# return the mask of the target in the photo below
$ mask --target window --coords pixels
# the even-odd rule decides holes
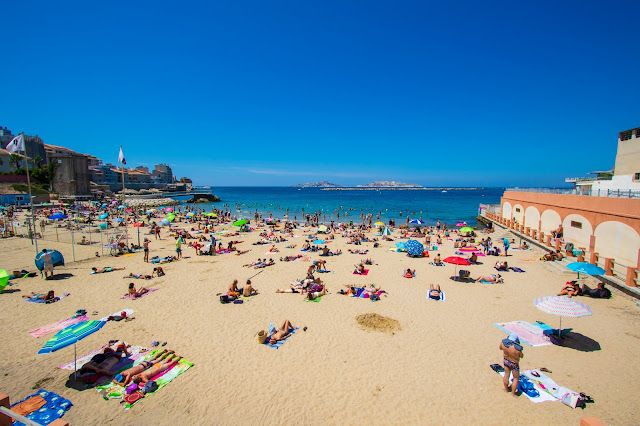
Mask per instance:
[[[516,208],[516,212],[520,212],[522,210],[520,208]]]
[[[571,221],[571,227],[579,229],[582,229],[582,223],[580,222],[575,221]]]
[[[620,132],[619,137],[621,141],[630,140],[632,137],[633,131],[631,130],[627,130],[629,131]]]
[[[640,172],[636,173],[634,175],[634,181],[639,181],[640,179]]]
[[[24,197],[22,196],[16,196],[16,200],[19,201],[23,201],[24,199]]]

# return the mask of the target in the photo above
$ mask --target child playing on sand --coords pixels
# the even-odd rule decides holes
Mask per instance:
[[[516,333],[511,333],[508,338],[502,340],[499,348],[503,351],[503,362],[505,373],[503,378],[503,382],[506,393],[510,391],[515,397],[518,387],[520,372],[519,362],[524,356],[522,352],[523,348]],[[513,381],[511,385],[511,390],[509,387],[509,380],[511,372],[513,375]]]

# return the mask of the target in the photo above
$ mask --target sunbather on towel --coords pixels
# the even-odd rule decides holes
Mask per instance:
[[[101,268],[99,269],[95,267],[92,267],[92,274],[96,274],[112,272],[113,271],[122,270],[126,269],[125,267],[121,268],[107,267]]]
[[[433,263],[436,265],[442,265],[441,256],[439,252],[435,257]]]
[[[573,280],[575,281],[569,281],[564,285],[562,289],[557,295],[559,296],[566,295],[570,298],[574,296],[576,296],[580,294],[580,287],[577,283],[577,281]]]
[[[269,343],[273,345],[278,341],[286,339],[295,328],[289,320],[285,320],[282,325],[281,328],[274,332],[269,338]]]
[[[476,281],[482,281],[494,283],[500,283],[504,282],[500,274],[492,274],[488,276],[479,276],[479,277],[474,280]]]
[[[511,392],[513,396],[516,396],[520,374],[519,362],[524,356],[522,352],[523,348],[516,333],[511,333],[507,339],[503,339],[499,347],[499,349],[503,351],[503,362],[505,373],[503,379],[504,388],[506,392]],[[510,389],[509,384],[510,373],[513,373],[513,381]]]
[[[158,275],[156,276],[161,277],[165,275],[163,268],[158,266],[159,267],[154,267],[152,274],[152,278],[153,276],[154,275]]]
[[[161,352],[157,353],[154,357],[146,361],[142,361],[141,363],[126,370],[115,376],[112,382],[120,384],[123,386],[127,386],[134,376],[141,373],[147,369],[151,367],[156,363],[161,362],[170,356],[174,354],[174,351],[170,351],[166,349]]]
[[[131,381],[137,384],[141,387],[145,385],[151,378],[169,369],[179,362],[183,358],[180,356],[175,356],[175,357],[161,361],[157,363],[153,364],[153,366],[145,371],[136,375],[134,375]]]
[[[177,257],[172,256],[168,256],[162,259],[152,260],[152,263],[161,264],[169,263],[173,261],[177,261],[178,260]]]
[[[494,266],[495,266],[496,269],[502,271],[508,271],[508,264],[506,261],[502,262],[501,261],[497,261]]]
[[[364,264],[362,263],[359,264],[354,266],[357,268],[354,270],[354,273],[359,274],[364,274],[365,272]]]
[[[152,275],[148,275],[136,274],[131,273],[127,276],[126,276],[122,278],[135,279],[145,279],[147,280],[152,279]]]
[[[371,265],[375,262],[370,258],[368,258],[364,260],[361,260],[361,264],[362,263],[366,265]]]
[[[45,293],[39,293],[32,292],[31,295],[24,295],[21,297],[28,299],[37,299],[46,301],[50,300],[54,300],[55,298],[54,290],[50,290],[49,292]]]
[[[581,295],[585,296],[589,296],[593,298],[611,298],[611,292],[609,289],[605,288],[605,284],[603,282],[599,282],[596,289],[592,289],[585,284],[583,284],[581,291]]]
[[[326,286],[319,286],[323,289],[319,291],[311,291],[307,292],[305,298],[309,300],[313,300],[326,294],[327,291]],[[314,289],[312,288],[312,290],[316,290]]]
[[[415,277],[415,270],[407,269],[408,270],[404,271],[403,276],[406,278],[411,278]]]
[[[111,347],[108,347],[103,350],[103,353],[94,355],[90,361],[77,371],[82,374],[89,372],[93,372],[105,375],[110,375],[112,374],[110,370],[119,362],[122,357],[130,355],[127,351],[128,346],[125,346],[124,342],[119,342],[115,350]]]
[[[430,289],[428,293],[429,298],[436,300],[439,300],[441,296],[441,289],[439,285],[435,286],[435,288],[433,284],[430,284]]]
[[[136,289],[134,283],[130,283],[128,289],[128,295],[130,295],[133,299],[137,298],[141,296],[149,291],[147,288],[143,287],[141,289],[137,290]]]

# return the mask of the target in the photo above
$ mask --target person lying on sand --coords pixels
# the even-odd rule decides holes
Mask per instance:
[[[160,362],[156,363],[150,368],[146,370],[141,373],[134,375],[131,381],[139,385],[139,387],[143,387],[151,378],[169,369],[179,362],[183,358],[180,356],[176,356],[171,358],[168,358]]]
[[[430,284],[430,289],[428,293],[428,297],[435,300],[439,300],[441,296],[441,289],[439,285],[435,286],[435,288],[433,284]]]
[[[154,275],[158,275],[156,276],[161,277],[165,275],[163,268],[158,266],[159,267],[154,267],[152,274],[152,278],[153,276]]]
[[[114,377],[113,382],[122,385],[123,387],[128,385],[134,375],[139,374],[151,367],[156,363],[161,362],[170,356],[174,354],[174,351],[170,351],[166,349],[158,353],[153,357],[146,361],[142,361],[141,363],[126,370],[125,370]]]
[[[273,345],[277,343],[277,341],[283,340],[287,338],[295,328],[289,320],[285,320],[282,325],[280,329],[276,330],[272,335],[268,337],[269,343]]]
[[[130,283],[128,289],[128,295],[132,296],[133,299],[137,298],[141,296],[149,291],[147,288],[143,287],[139,290],[136,290],[134,283]]]
[[[474,280],[476,281],[482,281],[494,283],[500,283],[504,282],[500,274],[490,274],[492,275],[484,276],[479,276],[479,277]]]
[[[152,263],[162,264],[169,263],[173,261],[177,261],[178,259],[177,257],[173,256],[167,256],[166,258],[159,260],[152,261],[154,262]]]
[[[125,267],[121,268],[107,267],[101,268],[99,269],[95,267],[92,267],[92,274],[96,274],[112,272],[113,271],[122,270],[126,269]]]
[[[370,258],[368,258],[364,260],[361,260],[361,263],[367,265],[373,265],[374,261]]]
[[[123,278],[128,279],[143,279],[148,280],[153,278],[152,275],[146,275],[138,274],[136,275],[132,273],[131,272],[128,276],[124,276]]]
[[[580,294],[580,287],[577,283],[577,281],[573,280],[575,281],[569,281],[564,285],[562,289],[557,295],[559,296],[566,295],[570,298],[574,296],[576,296]]]
[[[307,292],[305,298],[308,300],[313,300],[326,294],[327,291],[326,286],[321,286],[323,290],[317,291],[311,291]]]
[[[110,346],[104,349],[102,353],[94,355],[91,360],[80,369],[78,373],[83,374],[89,372],[93,372],[105,375],[110,375],[112,374],[110,370],[118,363],[123,356],[128,356],[130,355],[127,350],[130,345],[125,346],[123,342],[116,341],[117,345],[115,350]]]
[[[502,261],[497,261],[494,266],[498,270],[504,271],[508,271],[508,265],[507,261],[501,262]]]
[[[261,263],[263,264],[259,264],[255,266],[254,265],[254,269],[258,269],[268,267],[266,266],[271,266],[275,264],[275,262],[273,259],[269,259],[269,261],[265,262]]]
[[[247,264],[241,266],[245,267],[249,267],[259,265],[261,265],[263,262],[261,258],[258,258],[258,260],[254,262]]]
[[[542,257],[542,260],[549,261],[562,260],[564,256],[559,249],[554,253],[555,252],[550,252]]]
[[[290,282],[291,287],[287,289],[277,289],[275,293],[301,293],[303,294],[307,292],[307,289],[315,285],[322,286],[322,281],[318,278],[314,279],[307,279]]]
[[[31,292],[31,295],[23,295],[22,298],[29,299],[35,299],[48,301],[49,300],[53,300],[55,299],[54,290],[50,290],[49,292],[45,293],[39,293]]]
[[[364,274],[365,272],[364,264],[363,263],[359,263],[361,264],[353,265],[357,268],[354,271],[355,274]]]
[[[407,269],[408,270],[404,271],[404,274],[403,274],[405,278],[411,278],[415,277],[415,270]]]

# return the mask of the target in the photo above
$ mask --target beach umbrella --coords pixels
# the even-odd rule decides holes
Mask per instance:
[[[121,205],[116,208],[120,209],[122,209],[126,208],[122,205]]]
[[[455,273],[453,274],[457,275],[457,266],[460,265],[469,265],[471,264],[469,260],[468,259],[457,256],[453,256],[443,259],[443,263],[444,262],[456,265],[455,268]]]
[[[419,219],[416,219],[412,220],[408,223],[420,225],[424,224],[425,223],[421,220]]]
[[[382,235],[385,236],[385,235],[387,236],[392,235],[392,231],[387,227],[386,226],[382,232]]]
[[[186,214],[186,217],[193,217],[194,215],[194,213],[192,212],[190,212]]]
[[[9,279],[9,276],[6,270],[2,269],[0,269],[0,293],[2,293],[2,292],[8,283]]]
[[[98,227],[103,230],[107,229],[108,228],[108,224],[106,223],[101,223],[103,224],[99,224]]]
[[[327,231],[327,227],[325,225],[321,225],[318,227],[318,231],[322,232],[326,232]]]
[[[233,222],[232,226],[242,226],[248,223],[248,220],[244,219],[243,219]]]
[[[166,208],[165,211],[172,212],[175,210],[172,208]]]
[[[578,273],[578,278],[580,278],[580,273],[591,275],[601,275],[607,272],[602,268],[587,262],[574,262],[567,265],[566,267],[571,270]]]
[[[98,217],[99,220],[103,220],[107,218],[108,216],[108,214],[106,213],[104,213],[99,216]]]
[[[473,228],[469,227],[462,227],[464,228],[460,228],[459,232],[465,233],[469,232],[473,232],[474,231]]]
[[[169,220],[167,220],[166,218],[162,220],[157,223],[161,226],[169,226],[170,224]]]
[[[47,250],[47,253],[52,252],[51,258],[53,266],[64,266],[64,258],[60,252],[56,250]],[[41,252],[35,257],[35,265],[41,272],[44,268],[44,261],[43,257],[45,253]]]
[[[77,342],[99,330],[106,324],[106,321],[98,321],[93,320],[89,321],[83,321],[65,328],[54,335],[38,352],[38,354],[44,354],[57,351],[73,344],[74,346],[74,381],[77,369],[76,364],[77,357],[76,346]]]
[[[312,242],[314,243],[311,244],[325,244],[326,242],[326,241],[319,239],[318,239]]]
[[[394,245],[398,248],[399,251],[406,251],[405,247],[405,243],[403,242],[399,242]]]
[[[482,250],[475,247],[463,247],[459,249],[459,250],[463,252],[478,252],[482,251]]]
[[[61,213],[56,213],[48,217],[48,219],[55,220],[60,220],[68,218],[68,216]]]
[[[126,212],[133,212],[133,209],[127,209]]]
[[[136,222],[138,223],[134,223],[133,226],[134,227],[142,227],[144,226],[144,222]]]
[[[560,332],[562,329],[562,317],[575,317],[573,318],[592,315],[590,307],[574,299],[563,296],[548,296],[546,297],[536,298],[534,304],[537,308],[547,313],[560,316]]]
[[[467,226],[466,225],[466,223],[462,222],[460,222],[456,224],[456,226],[461,227]]]
[[[169,221],[170,222],[172,222],[175,218],[175,214],[171,213],[169,213],[166,217],[165,219]]]
[[[115,222],[119,223],[124,221],[124,219],[120,218],[115,218],[114,217],[113,222]]]
[[[405,248],[407,252],[410,256],[421,256],[424,250],[424,248],[422,244],[416,240],[409,239],[404,245]]]
[[[377,226],[383,226],[386,224],[384,223],[379,221],[374,224]]]

